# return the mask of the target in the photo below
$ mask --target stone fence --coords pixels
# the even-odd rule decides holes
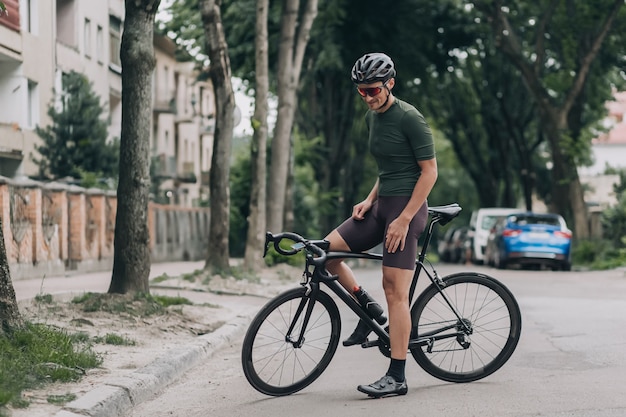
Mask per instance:
[[[71,271],[98,271],[111,270],[113,263],[113,247],[117,200],[116,193],[95,189],[90,189],[59,183],[42,183],[27,179],[14,180],[0,176],[0,214],[12,280],[62,275]],[[206,255],[209,224],[209,210],[205,208],[189,208],[151,203],[148,209],[148,217],[152,262],[195,260],[204,259]]]

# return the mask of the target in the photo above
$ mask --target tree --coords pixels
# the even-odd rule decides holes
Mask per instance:
[[[14,328],[18,327],[22,324],[22,320],[19,311],[14,289],[11,280],[5,244],[3,229],[2,217],[0,215],[0,334],[7,332]],[[0,1],[0,17],[6,10],[4,3]]]
[[[230,199],[229,183],[231,143],[233,137],[235,101],[231,78],[230,60],[228,54],[228,49],[221,20],[221,0],[200,0],[199,4],[205,36],[207,54],[210,62],[209,73],[215,91],[216,103],[216,119],[212,163],[210,177],[210,205],[211,209],[210,224],[210,231],[206,267],[221,270],[229,270],[229,221]]]
[[[15,328],[19,327],[22,323],[22,319],[20,315],[14,289],[11,280],[4,238],[2,219],[0,216],[0,334],[5,333]]]
[[[291,153],[292,149],[291,137],[296,109],[296,97],[305,50],[309,39],[310,30],[317,13],[317,0],[306,0],[301,11],[300,6],[300,0],[285,0],[283,4],[280,39],[279,43],[277,91],[278,95],[278,114],[271,147],[271,165],[270,170],[267,215],[267,227],[270,231],[277,232],[282,231],[285,212],[285,205]]]
[[[554,211],[561,213],[574,227],[576,234],[580,239],[589,237],[588,211],[585,204],[583,190],[576,168],[576,143],[580,138],[572,125],[573,120],[571,116],[593,70],[592,66],[600,53],[603,43],[611,31],[613,24],[624,4],[624,0],[607,0],[593,5],[583,2],[554,0],[537,3],[517,4],[515,8],[506,6],[499,0],[474,1],[474,6],[484,14],[490,24],[497,47],[519,70],[538,107],[541,128],[549,143],[552,156],[552,195]]]
[[[125,20],[120,52],[122,67],[122,121],[121,132],[119,182],[117,193],[118,204],[116,218],[114,245],[114,263],[111,283],[108,292],[113,293],[142,292],[149,293],[150,253],[148,223],[148,209],[150,182],[150,156],[149,142],[152,126],[152,76],[155,65],[153,42],[153,33],[154,23],[160,0],[125,0]]]
[[[255,87],[255,109],[252,121],[254,131],[251,143],[251,188],[247,236],[244,263],[244,267],[254,271],[260,263],[259,260],[262,256],[266,230],[266,179],[267,173],[266,164],[268,129],[268,106],[269,84],[268,53],[268,18],[269,0],[257,0],[255,40]]]
[[[80,178],[86,173],[92,173],[109,178],[117,177],[118,156],[119,150],[117,141],[109,142],[107,138],[107,124],[102,117],[104,110],[99,97],[94,93],[91,82],[83,75],[74,71],[62,75],[63,90],[50,104],[47,112],[53,122],[44,128],[37,126],[36,131],[43,141],[42,145],[35,145],[36,149],[41,156],[40,158],[33,157],[34,162],[39,166],[39,175],[43,178],[58,178],[69,177]]]

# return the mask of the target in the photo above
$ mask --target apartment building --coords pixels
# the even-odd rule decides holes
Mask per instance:
[[[119,55],[124,19],[124,0],[95,1],[91,0],[4,0],[9,14],[0,19],[0,175],[11,178],[36,175],[38,169],[31,157],[36,153],[35,145],[41,141],[34,131],[35,126],[45,126],[51,122],[47,114],[48,105],[54,101],[54,91],[62,91],[62,75],[71,71],[83,73],[90,79],[95,92],[101,99],[109,125],[109,138],[119,137],[121,129],[121,64]],[[211,83],[196,81],[198,75],[192,64],[176,62],[175,45],[169,38],[155,36],[155,52],[157,67],[153,75],[153,130],[150,137],[154,177],[153,196],[159,201],[190,207],[198,204],[207,197],[213,134],[214,97]]]
[[[199,73],[193,62],[178,62],[175,57],[176,45],[169,37],[155,35],[154,40],[156,66],[153,76],[153,134],[151,144],[153,161],[152,182],[157,182],[160,194],[156,196],[157,201],[190,207],[208,199],[208,177],[212,153],[214,128],[215,100],[211,83],[206,81],[198,81]]]

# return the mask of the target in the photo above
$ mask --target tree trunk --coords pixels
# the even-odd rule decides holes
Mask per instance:
[[[268,121],[269,71],[268,66],[268,16],[269,0],[257,0],[256,30],[255,41],[255,76],[256,80],[255,109],[252,122],[253,134],[251,145],[251,193],[250,200],[247,238],[244,261],[244,267],[249,270],[258,270],[260,265],[265,243],[266,207],[266,178],[267,174],[266,163],[267,155]]]
[[[148,221],[148,211],[150,180],[150,138],[152,126],[152,76],[155,65],[153,42],[153,27],[160,0],[125,0],[125,20],[120,53],[122,68],[122,120],[120,150],[119,181],[117,193],[118,204],[116,218],[114,245],[114,261],[112,278],[108,293],[149,292],[150,255]]]
[[[267,221],[267,229],[273,232],[282,232],[285,207],[285,197],[289,165],[290,151],[290,139],[295,115],[296,103],[296,96],[305,49],[309,39],[310,30],[317,13],[318,0],[307,0],[303,12],[299,12],[299,0],[285,0],[283,8],[278,63],[278,110],[277,121],[272,142]]]
[[[211,211],[208,250],[205,267],[223,271],[229,269],[229,226],[230,192],[229,186],[231,143],[233,137],[235,100],[232,86],[230,62],[228,54],[228,49],[222,24],[220,10],[221,0],[201,0],[199,4],[205,34],[207,54],[210,61],[209,75],[215,90],[216,104],[216,122],[214,138],[214,147],[210,177],[210,207]]]
[[[4,238],[2,219],[0,216],[0,335],[7,332],[22,325],[22,320],[20,315],[14,290],[11,280]]]
[[[565,121],[553,120],[545,125],[544,129],[552,151],[552,190],[554,211],[560,213],[566,220],[569,226],[575,231],[577,238],[582,239],[586,239],[590,237],[590,227],[588,210],[584,200],[584,193],[573,158],[565,151],[561,145],[562,138],[558,128],[559,124],[564,125]],[[563,116],[560,120],[564,120]]]

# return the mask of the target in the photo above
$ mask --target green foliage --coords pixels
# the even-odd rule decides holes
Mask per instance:
[[[614,186],[614,191],[617,197],[617,204],[604,210],[602,213],[601,221],[603,228],[603,236],[611,242],[615,248],[626,248],[626,242],[623,240],[626,235],[626,170],[620,172],[620,183]]]
[[[240,151],[234,154],[234,162],[231,167],[230,174],[230,199],[231,197],[230,212],[229,245],[230,255],[234,257],[242,257],[245,252],[245,248],[247,237],[250,195],[251,191],[251,172],[250,153],[248,147],[242,147]]]
[[[35,147],[41,156],[40,160],[33,157],[34,162],[39,165],[39,175],[43,178],[62,178],[67,177],[82,178],[89,182],[96,183],[94,177],[116,178],[119,155],[119,141],[108,142],[107,124],[102,117],[104,110],[88,79],[82,74],[73,71],[63,75],[63,91],[58,94],[48,108],[48,114],[53,122],[44,128],[37,127],[36,131],[43,141],[42,145]]]
[[[83,370],[96,367],[101,364],[101,359],[93,352],[89,346],[81,342],[77,342],[70,334],[48,326],[40,324],[27,323],[23,328],[17,329],[10,334],[0,334],[0,407],[10,404],[21,407],[27,406],[21,398],[21,392],[27,389],[35,388],[47,383],[60,381],[65,382],[78,380],[83,374]]]
[[[620,177],[620,182],[613,187],[616,194],[618,202],[615,206],[604,209],[601,216],[601,223],[603,227],[603,239],[599,240],[592,240],[578,241],[574,247],[572,257],[574,264],[584,265],[593,269],[608,269],[626,265],[626,170],[619,171]]]
[[[281,263],[285,263],[289,265],[294,266],[304,267],[305,263],[305,253],[306,252],[302,251],[290,256],[281,255],[272,247],[270,247],[264,259],[267,266],[273,266]],[[286,250],[291,250],[291,248],[285,247]]]
[[[621,248],[615,246],[610,240],[604,239],[586,240],[576,242],[572,251],[572,262],[575,266],[585,268],[596,270],[603,270],[626,266],[626,250],[625,246],[626,242],[623,242]]]

